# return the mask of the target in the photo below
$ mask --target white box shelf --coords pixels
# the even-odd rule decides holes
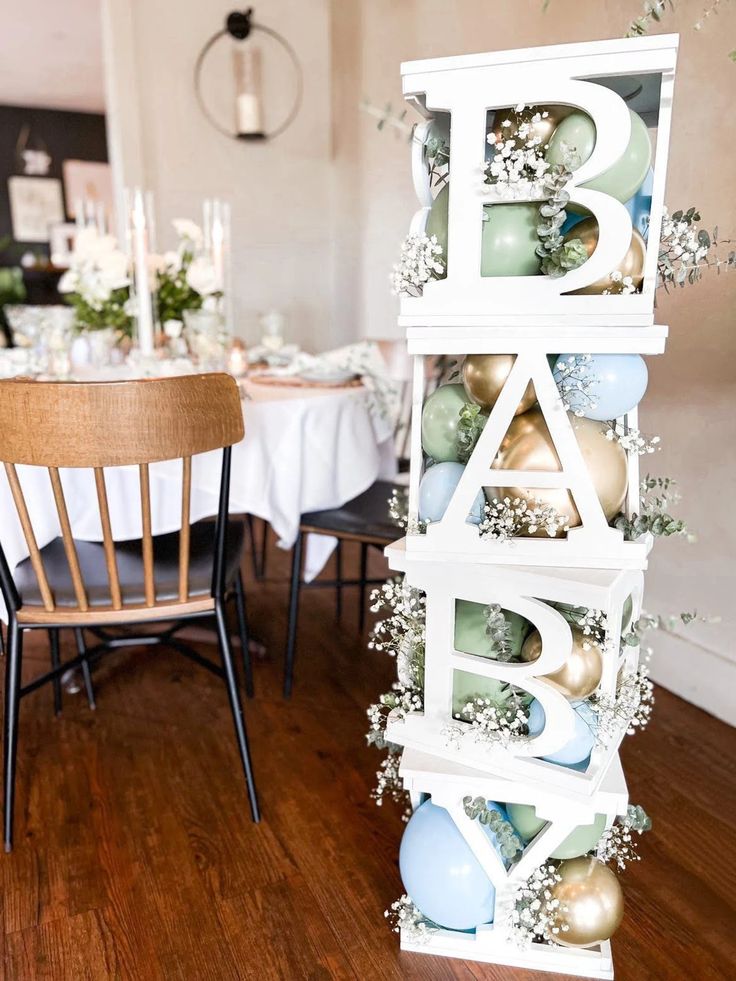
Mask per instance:
[[[618,815],[625,815],[628,803],[628,792],[618,757],[611,758],[598,790],[584,802],[575,801],[535,784],[476,771],[465,765],[441,761],[410,748],[403,752],[400,774],[415,808],[428,794],[435,804],[445,808],[495,887],[496,895],[494,922],[469,933],[444,929],[432,932],[420,942],[403,932],[400,947],[419,953],[439,955],[524,968],[559,972],[583,977],[613,978],[613,968],[610,941],[583,950],[542,943],[520,949],[509,929],[506,917],[517,884],[527,879],[534,869],[546,863],[553,852],[577,826],[593,823],[597,815],[605,814],[608,828]],[[515,803],[534,806],[539,817],[549,823],[528,843],[520,857],[507,869],[478,823],[465,814],[462,799],[479,796],[502,804]]]
[[[678,35],[660,35],[629,39],[591,42],[409,62],[402,65],[404,95],[425,117],[449,134],[450,164],[446,278],[427,284],[422,296],[402,298],[399,324],[404,327],[429,326],[485,328],[489,326],[563,328],[570,326],[648,327],[652,325],[658,247],[663,207]],[[488,111],[520,104],[573,106],[589,114],[596,126],[595,146],[591,156],[574,171],[569,189],[574,203],[595,215],[600,231],[600,243],[586,263],[557,280],[544,276],[481,276],[483,206],[499,201],[481,180]],[[647,126],[654,149],[652,199],[642,292],[632,295],[569,295],[615,270],[631,241],[632,223],[624,205],[609,195],[583,186],[606,171],[625,153],[631,130],[630,108],[638,113]],[[421,129],[414,143],[414,185],[421,205],[411,225],[412,233],[424,232],[432,202]],[[538,200],[538,195],[499,204]]]
[[[629,722],[623,722],[606,737],[605,744],[595,744],[584,771],[539,758],[556,754],[573,736],[576,717],[570,701],[542,678],[560,669],[572,651],[573,635],[569,624],[562,614],[549,604],[556,603],[602,611],[607,616],[606,642],[601,651],[602,671],[598,694],[611,697],[617,690],[619,672],[634,674],[638,664],[639,647],[627,646],[620,650],[623,611],[626,600],[631,596],[634,620],[640,614],[643,589],[643,574],[636,570],[561,569],[481,565],[435,556],[419,557],[406,551],[403,540],[385,549],[390,567],[405,574],[408,583],[426,594],[426,622],[423,713],[391,714],[385,735],[389,741],[453,763],[462,763],[492,775],[522,778],[530,784],[549,787],[576,800],[584,800],[599,788],[611,760],[615,757]],[[453,718],[453,688],[456,670],[513,686],[535,697],[544,711],[544,728],[536,735],[517,740],[506,747],[476,738],[470,724]],[[467,653],[455,649],[456,600],[486,605],[496,604],[529,620],[541,635],[542,651],[537,661],[513,663]]]

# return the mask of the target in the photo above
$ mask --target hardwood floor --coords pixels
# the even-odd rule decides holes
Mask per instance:
[[[287,557],[271,553],[270,581],[248,585],[250,624],[267,646],[268,659],[256,664],[256,698],[245,707],[263,815],[261,826],[252,825],[224,688],[218,680],[172,652],[134,650],[114,655],[96,671],[98,711],[90,712],[82,695],[65,695],[63,716],[55,719],[49,687],[22,702],[15,851],[0,857],[4,977],[9,981],[107,979],[343,979],[529,979],[543,975],[401,953],[382,911],[403,892],[396,863],[402,826],[397,808],[376,808],[369,797],[380,755],[365,746],[365,706],[390,684],[393,664],[384,654],[368,651],[355,626],[357,610],[351,602],[343,626],[334,628],[332,592],[314,591],[303,594],[295,694],[288,704],[280,698],[281,662],[285,632]],[[653,819],[654,830],[642,839],[642,861],[623,873],[628,913],[613,945],[619,980],[733,978],[736,913],[736,732],[661,690],[650,729],[627,740],[623,755],[632,801],[642,803]],[[28,648],[27,676],[47,667],[48,649],[40,635]],[[72,657],[72,637],[65,637],[65,653]]]

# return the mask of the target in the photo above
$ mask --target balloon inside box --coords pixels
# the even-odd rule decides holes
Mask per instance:
[[[638,710],[647,678],[639,673],[639,649],[631,627],[642,611],[643,576],[641,571],[531,568],[471,564],[458,559],[418,557],[399,542],[385,550],[391,568],[404,573],[407,584],[424,593],[427,611],[423,669],[422,712],[393,711],[386,728],[387,741],[487,772],[514,775],[584,798],[596,789],[630,725],[630,715]]]
[[[412,138],[414,186],[421,205],[411,224],[411,234],[435,236],[442,268],[419,289],[402,293],[400,326],[507,325],[514,323],[560,324],[563,317],[595,327],[609,325],[652,326],[657,254],[662,212],[677,41],[677,36],[660,36],[652,48],[635,39],[614,51],[614,41],[560,46],[547,58],[543,49],[459,58],[412,62],[402,66],[405,96],[425,118]]]
[[[437,758],[409,749],[404,751],[399,772],[412,801],[413,813],[404,832],[400,854],[400,869],[406,893],[430,927],[419,942],[410,930],[402,932],[402,948],[601,977],[612,977],[608,939],[620,923],[623,906],[617,876],[594,856],[600,837],[627,809],[627,791],[618,757],[612,758],[599,790],[584,803],[571,803],[567,798],[532,784],[481,773],[461,764],[437,762]],[[539,937],[522,952],[515,937],[511,915],[522,885],[534,869],[551,864],[561,877],[556,886],[565,897],[563,942],[558,944]],[[500,855],[497,832],[485,828],[469,805],[471,801],[496,811],[507,832],[512,832],[519,844],[512,857]]]
[[[638,404],[647,389],[648,364],[638,351],[626,351],[613,330],[594,340],[597,351],[580,350],[583,340],[563,352],[543,350],[550,342],[520,338],[515,342],[487,339],[484,353],[460,354],[450,331],[429,341],[410,338],[409,348],[416,358],[413,426],[420,434],[412,443],[409,513],[410,543],[415,550],[469,550],[489,561],[645,568],[651,538],[626,542],[615,524],[639,511],[639,455],[630,441],[638,437]],[[434,359],[442,358],[452,366],[433,390],[428,391],[423,361],[431,345]],[[663,350],[663,339],[640,345],[647,354]]]

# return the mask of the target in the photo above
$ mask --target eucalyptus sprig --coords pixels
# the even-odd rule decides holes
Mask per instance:
[[[472,403],[467,403],[459,410],[459,419],[456,430],[456,442],[457,458],[460,463],[467,463],[483,430],[488,418],[487,414],[483,412],[480,405]]]
[[[506,618],[502,609],[499,604],[493,604],[484,608],[484,614],[486,618],[486,635],[489,639],[491,647],[489,655],[504,663],[513,659],[513,653],[511,642],[511,625]]]
[[[524,846],[512,824],[504,818],[496,807],[489,807],[487,801],[481,796],[474,798],[467,796],[463,798],[463,805],[466,815],[472,820],[478,820],[480,824],[489,828],[495,835],[499,850],[503,858],[513,860],[517,854],[523,852]]]
[[[571,178],[573,169],[579,165],[579,159],[572,149],[567,149],[565,163],[551,166],[544,176],[543,190],[548,198],[539,206],[540,221],[537,227],[537,234],[541,242],[535,252],[541,259],[541,272],[551,278],[560,278],[568,272],[582,265],[588,258],[587,250],[578,237],[565,242],[561,233],[561,229],[567,217],[566,206],[570,199],[570,193],[565,189]]]
[[[635,513],[630,517],[622,513],[613,521],[613,526],[623,532],[625,541],[633,541],[645,533],[649,533],[656,537],[687,536],[688,532],[685,522],[670,515],[669,507],[680,499],[674,489],[676,483],[673,479],[666,477],[652,477],[648,475],[641,483],[641,505],[639,513]]]

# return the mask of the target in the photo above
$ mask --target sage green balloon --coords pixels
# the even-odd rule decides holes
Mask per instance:
[[[588,160],[592,154],[596,141],[596,128],[592,118],[588,114],[581,111],[574,111],[564,118],[556,128],[551,137],[545,155],[546,161],[553,165],[560,165],[566,162],[568,152],[576,155],[581,164]]]
[[[505,683],[497,680],[476,675],[470,672],[455,670],[453,674],[453,688],[452,711],[453,717],[459,715],[464,706],[476,696],[491,698],[495,702],[501,702],[501,692],[507,687]]]
[[[574,858],[584,855],[593,849],[605,830],[606,814],[598,814],[592,824],[579,826],[570,833],[549,857],[560,860]],[[507,803],[506,808],[510,821],[523,840],[527,842],[536,836],[547,823],[538,818],[535,808],[531,805]]]
[[[539,219],[538,206],[534,204],[522,204],[515,203],[484,206],[484,214],[489,220],[483,220],[481,276],[512,276],[535,275],[540,272],[540,260],[536,253],[539,242],[536,230]],[[431,208],[426,227],[426,235],[434,235],[443,250],[443,256],[448,262],[448,223],[449,185],[445,185],[438,194]]]
[[[623,154],[612,166],[597,177],[581,185],[581,187],[606,193],[622,203],[629,201],[641,187],[647,175],[651,162],[652,148],[646,125],[638,114],[629,109],[631,121],[631,131],[628,144]],[[563,163],[563,143],[575,148],[582,164],[589,158],[595,146],[596,136],[595,124],[589,115],[581,112],[574,112],[561,121],[551,138],[545,156],[546,160],[553,164]],[[579,212],[583,210],[570,201],[569,210]]]
[[[460,411],[469,402],[468,397],[462,384],[446,384],[438,387],[425,401],[422,414],[422,445],[425,453],[433,458],[435,462],[458,462],[457,429],[460,419]],[[487,416],[481,413],[479,417],[481,428],[484,424]]]
[[[454,643],[456,649],[465,653],[497,659],[487,632],[486,604],[462,600],[456,600]],[[519,660],[522,644],[532,627],[528,620],[513,611],[502,610],[503,614],[509,626],[509,633],[508,637],[512,660]]]
[[[485,221],[483,221],[481,271],[482,277],[523,276],[540,274],[540,257],[535,253],[540,243],[537,233],[537,227],[540,219],[538,205],[533,203],[506,203],[484,206]]]
[[[431,208],[426,227],[426,235],[430,237],[434,235],[443,250],[442,256],[445,260],[447,256],[448,229],[449,185],[445,184],[438,193]]]

